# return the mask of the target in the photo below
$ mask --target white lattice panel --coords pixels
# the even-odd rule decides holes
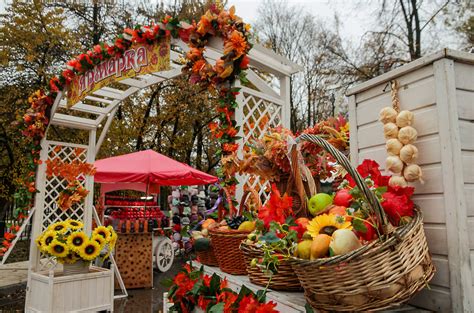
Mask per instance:
[[[42,225],[42,230],[46,229],[51,224],[60,221],[71,219],[84,220],[84,203],[74,205],[74,206],[69,209],[64,211],[59,208],[58,207],[56,202],[61,191],[65,189],[67,185],[67,181],[61,177],[54,176],[50,177],[45,177],[44,200],[44,207]],[[50,143],[48,146],[48,160],[52,160],[58,158],[66,163],[70,163],[76,160],[82,162],[86,162],[87,150],[87,146],[76,145],[72,144],[58,144]],[[85,177],[81,175],[77,178],[84,187],[85,181]]]
[[[269,128],[275,127],[281,124],[282,116],[282,106],[276,103],[258,96],[259,92],[252,93],[251,89],[246,89],[242,92],[243,98],[240,104],[244,119],[242,123],[243,135],[243,140],[244,144],[250,142],[254,139],[258,139],[262,138]],[[244,189],[252,189],[257,190],[264,199],[267,199],[270,188],[269,182],[262,179],[254,175],[243,175],[240,179]]]

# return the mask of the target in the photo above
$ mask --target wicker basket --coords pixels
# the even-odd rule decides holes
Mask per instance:
[[[246,239],[249,232],[234,230],[229,230],[209,229],[209,234],[211,239],[211,243],[214,248],[214,252],[220,269],[224,272],[235,275],[246,275],[246,268],[244,256],[239,247],[242,240]]]
[[[410,299],[410,297],[427,285],[433,276],[435,271],[428,248],[423,228],[421,211],[416,210],[415,215],[409,223],[395,229],[390,225],[380,204],[358,173],[350,164],[345,156],[320,137],[313,135],[304,134],[298,138],[298,141],[306,140],[317,144],[329,152],[351,175],[362,192],[382,225],[385,233],[380,239],[347,254],[312,261],[293,258],[290,262],[298,277],[304,290],[307,302],[316,309],[331,311],[357,311],[378,310],[398,305]]]
[[[214,247],[213,249],[212,244],[209,249],[204,251],[196,251],[196,255],[200,263],[204,265],[213,266],[217,266],[219,265],[216,257],[214,251]]]
[[[277,273],[273,274],[269,283],[270,276],[263,273],[263,272],[260,268],[249,266],[253,258],[263,258],[263,252],[253,244],[247,244],[244,240],[241,244],[240,248],[243,252],[246,263],[246,267],[249,278],[252,283],[275,290],[290,291],[300,291],[302,288],[297,276],[289,262],[282,260],[280,262]]]
[[[221,270],[227,273],[235,275],[247,275],[246,264],[243,253],[239,247],[242,240],[246,239],[249,233],[248,231],[231,230],[208,229],[211,240],[211,245],[213,246],[215,255],[219,266]],[[248,210],[250,206],[247,203],[251,195],[258,206],[261,206],[259,195],[255,190],[249,190],[244,193],[239,206],[241,210]]]

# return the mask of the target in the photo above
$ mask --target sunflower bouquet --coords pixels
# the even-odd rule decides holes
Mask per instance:
[[[92,261],[98,257],[105,248],[107,252],[106,258],[114,248],[118,238],[116,233],[111,226],[98,226],[92,232],[91,236],[86,235],[83,229],[83,223],[76,220],[67,220],[51,224],[35,241],[40,251],[46,255],[56,258],[59,263],[68,264],[73,264],[81,260],[87,263]]]

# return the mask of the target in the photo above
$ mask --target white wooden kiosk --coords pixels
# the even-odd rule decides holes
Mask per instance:
[[[56,177],[50,178],[46,177],[46,161],[58,157],[67,162],[77,160],[84,162],[93,163],[121,103],[133,94],[138,93],[151,86],[180,75],[182,66],[179,60],[190,49],[181,39],[172,39],[170,56],[171,62],[171,70],[142,75],[137,74],[133,77],[113,82],[113,87],[105,86],[95,91],[68,109],[65,93],[60,91],[53,105],[49,127],[41,143],[42,148],[40,156],[42,163],[38,168],[36,180],[37,193],[35,199],[35,205],[30,215],[34,214],[33,218],[32,237],[36,238],[51,223],[69,218],[83,220],[85,227],[85,231],[90,233],[93,216],[93,177],[87,176],[81,181],[90,192],[83,203],[73,210],[69,210],[58,214],[55,205],[58,194],[65,186],[65,181]],[[250,66],[246,73],[251,87],[237,85],[242,88],[236,102],[240,103],[234,118],[239,126],[257,125],[244,135],[243,126],[240,130],[241,144],[246,142],[250,136],[260,138],[270,126],[282,125],[289,128],[290,112],[289,106],[290,94],[290,75],[300,70],[299,66],[256,43],[249,54]],[[25,308],[27,312],[82,311],[113,310],[113,291],[102,294],[100,303],[92,299],[97,296],[94,292],[97,279],[108,275],[108,279],[113,281],[113,273],[109,270],[94,270],[79,279],[74,275],[61,277],[52,260],[40,262],[43,258],[33,241],[30,250],[30,264]],[[51,126],[61,129],[66,128],[88,133],[86,142],[74,143],[54,138],[55,133],[51,131]],[[206,49],[205,56],[212,63],[222,56],[223,44],[221,39],[212,39]],[[56,308],[53,299],[61,296],[64,302],[80,299],[72,306]],[[259,77],[255,70],[271,74],[274,78],[271,85]],[[244,184],[250,184],[248,177],[241,177],[237,196],[241,195]],[[262,126],[259,122],[264,118],[270,121]],[[50,305],[43,306],[38,299]],[[261,184],[257,181],[251,184]],[[103,282],[104,286],[111,285]]]
[[[414,305],[440,312],[474,312],[474,293],[473,289],[474,275],[474,162],[474,54],[463,53],[446,49],[435,54],[424,57],[357,86],[348,91],[349,100],[350,142],[352,162],[356,165],[366,158],[374,159],[384,168],[386,156],[382,125],[378,120],[378,114],[381,108],[391,105],[389,81],[396,79],[400,82],[399,96],[401,109],[409,109],[415,113],[415,127],[418,131],[418,139],[415,144],[419,150],[419,163],[422,168],[426,181],[424,185],[417,183],[414,199],[424,213],[424,226],[429,246],[437,272],[429,285],[410,302]]]

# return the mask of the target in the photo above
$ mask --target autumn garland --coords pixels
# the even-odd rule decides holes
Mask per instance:
[[[250,26],[236,16],[234,6],[228,12],[213,4],[199,22],[190,24],[167,15],[160,23],[149,26],[137,26],[133,29],[125,29],[122,35],[118,37],[113,45],[103,43],[67,62],[67,66],[58,77],[54,77],[50,80],[47,94],[42,90],[35,92],[28,100],[30,106],[19,125],[20,130],[27,140],[26,146],[29,151],[28,173],[22,179],[22,185],[15,195],[16,204],[17,208],[15,212],[16,221],[15,225],[8,225],[11,232],[5,233],[3,246],[0,250],[0,257],[7,251],[22,221],[27,218],[32,205],[33,196],[36,192],[35,181],[35,175],[37,166],[40,162],[41,141],[45,134],[54,100],[60,91],[65,91],[75,76],[83,74],[105,60],[121,56],[133,43],[145,43],[151,45],[155,44],[165,38],[179,38],[190,45],[191,49],[186,56],[188,60],[182,72],[190,74],[190,83],[197,84],[217,90],[220,98],[217,110],[219,114],[218,122],[209,124],[213,136],[221,142],[222,149],[218,154],[223,155],[230,154],[238,149],[237,138],[238,128],[233,118],[237,104],[236,99],[239,89],[231,86],[238,77],[241,81],[246,82],[244,69],[248,67],[249,60],[247,54],[252,46],[249,42],[250,34]],[[224,41],[224,54],[212,67],[205,59],[203,54],[209,39],[216,36],[221,37]],[[227,188],[233,199],[237,182],[235,177],[221,174],[222,185]],[[234,203],[230,202],[231,208]]]

